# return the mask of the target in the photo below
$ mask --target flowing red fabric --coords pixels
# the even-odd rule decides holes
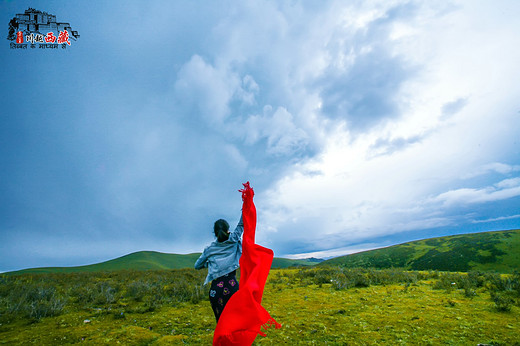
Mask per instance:
[[[255,244],[256,216],[256,210],[253,200],[254,192],[247,181],[241,191],[243,200],[242,215],[244,229],[242,246],[243,250],[240,262],[240,289],[230,298],[221,315],[214,332],[213,345],[251,345],[259,333],[264,336],[266,335],[262,330],[272,326],[276,328],[281,327],[261,305],[262,295],[274,255],[272,250]]]

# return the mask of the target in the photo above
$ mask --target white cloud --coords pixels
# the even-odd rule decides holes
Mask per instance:
[[[495,218],[480,220],[472,220],[472,223],[486,223],[499,221],[510,220],[520,218],[520,214],[515,215],[505,216]]]
[[[281,241],[301,243],[301,252],[311,248],[331,249],[348,243],[404,231],[433,228],[456,224],[458,218],[445,210],[462,204],[491,202],[520,196],[520,189],[516,178],[503,180],[495,185],[467,188],[463,179],[491,173],[506,175],[517,171],[516,158],[502,155],[511,150],[520,127],[520,118],[517,114],[517,96],[520,92],[517,81],[520,75],[513,62],[520,57],[520,45],[512,48],[511,43],[520,41],[513,28],[519,26],[509,19],[496,26],[481,25],[481,21],[500,20],[501,12],[495,8],[467,6],[463,3],[446,11],[433,8],[424,3],[415,3],[414,15],[403,17],[408,25],[403,26],[398,15],[391,39],[379,44],[401,58],[401,64],[409,64],[417,72],[407,76],[393,96],[400,114],[361,131],[353,132],[347,120],[336,119],[334,129],[328,128],[326,144],[319,155],[297,165],[266,192],[263,216],[268,239],[271,234]],[[328,55],[328,64],[347,70],[345,62],[368,57],[361,52],[350,60],[345,60],[348,54]],[[348,53],[350,41],[337,38],[339,52]],[[366,13],[366,18],[381,18],[380,13]],[[327,46],[332,48],[335,37],[331,36]],[[367,20],[362,24],[369,27],[373,20]],[[327,109],[322,109],[323,116],[327,116]],[[512,163],[500,163],[500,158]]]
[[[256,104],[255,95],[259,94],[259,86],[251,75],[247,75],[242,78],[242,87],[236,91],[236,97],[241,100],[244,104],[252,106]]]
[[[238,131],[244,138],[245,142],[250,145],[254,144],[263,138],[267,138],[267,153],[275,155],[289,155],[304,149],[308,138],[306,132],[300,128],[297,128],[293,121],[293,117],[285,108],[279,107],[274,113],[271,106],[265,106],[264,111],[262,115],[251,115],[246,119],[244,124],[234,124]]]
[[[446,206],[450,206],[471,203],[482,203],[502,200],[520,196],[520,178],[514,178],[512,179],[507,179],[499,182],[493,186],[489,186],[484,188],[463,188],[449,191],[442,193],[434,199],[441,202]]]
[[[230,112],[228,104],[235,92],[239,87],[240,81],[236,75],[225,70],[225,68],[217,68],[205,62],[203,58],[198,55],[194,55],[180,70],[178,74],[178,78],[175,84],[175,93],[180,103],[184,106],[187,111],[192,110],[190,116],[196,116],[200,112],[202,119],[213,125],[220,124],[228,116]]]
[[[362,252],[379,248],[386,246],[388,244],[370,243],[365,243],[352,246],[339,248],[331,250],[317,251],[297,254],[295,255],[287,255],[287,258],[294,259],[317,258],[326,259],[334,257],[342,256],[350,254]]]
[[[497,162],[492,162],[494,163],[489,163],[476,168],[474,171],[469,173],[464,176],[464,178],[471,178],[487,174],[494,172],[502,174],[507,174],[520,171],[520,165],[511,165],[503,163]]]
[[[507,179],[506,179],[499,182],[495,184],[496,187],[501,189],[505,189],[514,188],[520,186],[520,177],[515,178]]]

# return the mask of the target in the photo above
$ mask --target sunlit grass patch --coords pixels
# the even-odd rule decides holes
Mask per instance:
[[[492,340],[500,340],[507,344],[520,341],[512,328],[520,327],[520,323],[518,307],[514,307],[515,312],[501,314],[495,310],[489,296],[483,295],[473,299],[466,298],[460,291],[442,291],[432,289],[429,284],[420,282],[405,289],[405,285],[374,286],[366,288],[358,288],[341,291],[334,290],[331,285],[296,287],[270,295],[265,298],[271,308],[271,314],[283,324],[282,330],[271,333],[266,339],[256,339],[260,343],[275,344],[292,340],[302,343],[359,344],[374,344],[392,342],[411,344],[435,344],[442,342],[457,344],[477,344]]]

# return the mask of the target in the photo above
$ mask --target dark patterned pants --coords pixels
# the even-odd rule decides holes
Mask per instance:
[[[211,287],[209,293],[209,297],[212,308],[216,318],[217,323],[223,310],[228,301],[233,294],[238,291],[239,287],[239,283],[236,279],[236,270],[211,281]]]

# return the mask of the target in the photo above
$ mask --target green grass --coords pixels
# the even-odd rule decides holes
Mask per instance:
[[[309,268],[272,269],[266,285],[262,304],[282,326],[281,330],[267,330],[267,337],[257,337],[255,345],[310,344],[343,345],[347,344],[476,345],[480,343],[498,345],[520,345],[520,274],[508,275],[481,272],[459,273],[428,271],[406,271],[399,269],[355,269],[322,266]],[[215,325],[214,318],[207,297],[208,287],[201,286],[206,272],[190,269],[177,270],[131,271],[89,273],[27,274],[12,276],[0,275],[0,344],[23,344],[34,343],[49,345],[68,343],[150,345],[173,344],[210,345]]]
[[[520,230],[487,232],[441,237],[415,241],[379,249],[338,257],[323,262],[319,265],[338,265],[347,267],[384,268],[398,267],[413,270],[467,271],[476,270],[487,271],[491,270],[503,273],[512,273],[520,268]]]
[[[285,342],[289,344],[329,344],[333,345],[352,344],[407,344],[411,345],[432,344],[476,345],[480,343],[511,344],[520,341],[515,331],[520,325],[517,307],[513,313],[505,315],[495,311],[484,293],[476,298],[467,298],[457,291],[450,292],[435,290],[426,282],[420,281],[409,287],[397,284],[336,291],[329,284],[295,287],[281,291],[279,296],[268,298],[273,300],[271,312],[284,324],[283,330],[270,332],[268,338],[259,341],[266,344],[279,344]],[[291,309],[284,308],[291,305]]]

